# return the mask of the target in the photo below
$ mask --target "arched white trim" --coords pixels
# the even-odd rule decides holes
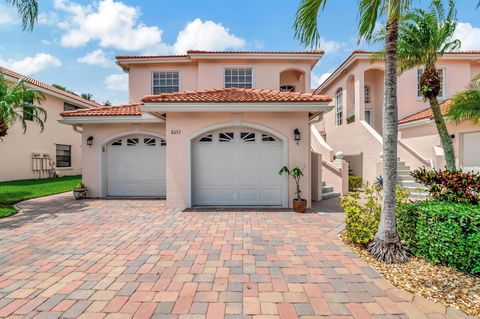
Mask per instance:
[[[105,138],[97,144],[97,152],[99,160],[99,172],[100,178],[98,179],[99,183],[100,196],[105,198],[106,194],[106,145],[118,138],[125,137],[131,135],[148,135],[152,136],[166,140],[165,136],[161,133],[144,130],[138,129],[136,130],[132,130],[120,132],[114,134],[109,136],[110,137]]]
[[[259,124],[248,122],[244,122],[240,120],[224,122],[211,125],[200,129],[192,133],[188,136],[187,151],[187,200],[186,207],[192,207],[192,141],[196,138],[208,132],[217,130],[222,128],[235,127],[245,127],[254,129],[268,133],[276,137],[282,141],[283,157],[283,165],[288,166],[288,137],[273,129]],[[288,176],[282,176],[282,207],[287,208],[289,207],[289,191]]]
[[[296,71],[306,74],[307,72],[308,71],[300,67],[296,66],[290,66],[288,67],[287,67],[281,70],[279,73],[280,74],[287,71]]]

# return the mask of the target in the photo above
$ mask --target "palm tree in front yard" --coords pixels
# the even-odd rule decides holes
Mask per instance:
[[[27,126],[27,121],[32,121],[38,124],[43,132],[47,115],[46,111],[41,107],[34,104],[44,101],[44,96],[40,91],[30,88],[25,84],[24,80],[20,80],[12,86],[7,85],[7,82],[2,73],[0,71],[0,139],[6,136],[9,128],[16,122],[19,121],[25,133]]]
[[[445,121],[440,108],[438,98],[443,89],[440,74],[444,70],[439,70],[436,64],[438,59],[445,54],[450,53],[458,49],[461,44],[459,40],[452,38],[457,25],[455,4],[453,0],[449,0],[449,8],[446,14],[441,0],[433,1],[428,11],[419,8],[412,10],[406,14],[400,25],[399,33],[398,52],[398,62],[400,74],[407,70],[419,67],[423,68],[419,81],[419,92],[423,97],[425,101],[428,101],[432,112],[445,154],[446,164],[446,168],[451,171],[456,170],[455,155],[452,140],[446,126]]]
[[[15,7],[22,21],[22,29],[32,31],[35,23],[38,17],[38,0],[5,0],[5,4],[11,5]]]
[[[447,115],[447,119],[452,121],[459,122],[466,120],[472,120],[476,123],[480,123],[480,75],[477,75],[469,84],[465,91],[460,92],[453,97],[453,104],[449,109]]]
[[[383,145],[384,165],[383,170],[384,184],[382,210],[380,224],[374,239],[369,245],[369,252],[377,259],[389,263],[400,263],[408,260],[406,250],[399,238],[396,229],[396,200],[397,166],[398,113],[397,98],[397,49],[399,21],[411,4],[412,0],[359,0],[359,39],[371,40],[379,17],[386,16],[385,43],[385,100],[383,112]],[[302,0],[294,22],[295,36],[306,46],[318,46],[320,38],[317,21],[319,11],[324,11],[327,0]]]

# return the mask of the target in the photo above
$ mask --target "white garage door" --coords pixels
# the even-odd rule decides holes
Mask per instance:
[[[465,171],[471,171],[475,172],[480,173],[480,132],[475,132],[471,133],[467,133],[463,134],[462,145],[462,169]]]
[[[283,155],[283,142],[277,138],[266,133],[248,128],[229,128],[207,133],[192,142],[192,157],[193,179],[192,183],[193,205],[231,206],[244,206],[248,205],[265,206],[282,206],[282,177],[277,173],[284,164]]]
[[[120,138],[107,145],[106,165],[107,173],[107,196],[132,197],[165,197],[166,193],[166,168],[165,164],[166,144],[165,140],[156,137],[144,135],[137,135]]]

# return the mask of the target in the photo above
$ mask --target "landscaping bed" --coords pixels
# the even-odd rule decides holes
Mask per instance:
[[[35,179],[0,182],[0,218],[7,217],[13,215],[17,212],[13,205],[21,201],[46,196],[71,191],[81,180],[81,176],[67,176],[63,177],[50,179]]]

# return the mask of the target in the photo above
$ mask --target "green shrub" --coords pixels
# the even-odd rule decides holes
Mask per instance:
[[[366,184],[361,192],[350,192],[348,195],[341,198],[341,204],[345,212],[345,239],[350,242],[364,245],[372,241],[378,228],[380,218],[381,208],[382,192],[381,188],[375,185]],[[408,197],[408,193],[398,187],[397,190],[397,205],[404,204]]]
[[[361,176],[350,175],[348,178],[348,185],[349,191],[355,191],[359,190],[362,186],[363,180]]]
[[[480,202],[480,174],[477,173],[458,171],[426,170],[425,168],[414,170],[411,174],[414,178],[416,182],[420,183],[426,186],[430,194],[430,198],[441,201],[477,204]]]
[[[399,235],[417,257],[423,258],[435,264],[441,264],[474,274],[480,274],[480,206],[471,204],[435,201],[429,200],[402,205],[397,217],[397,224]]]

